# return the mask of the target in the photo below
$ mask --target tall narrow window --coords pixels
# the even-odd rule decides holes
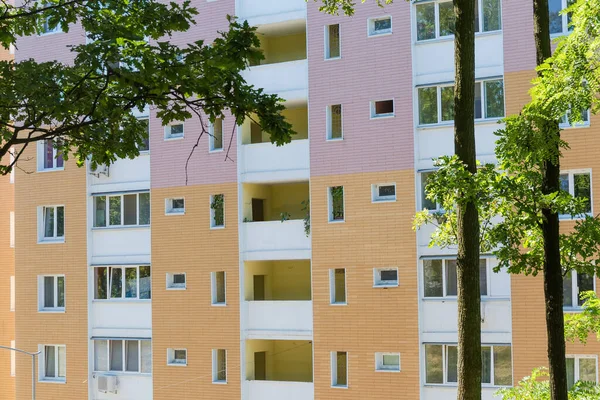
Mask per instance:
[[[15,282],[15,276],[10,276],[10,304],[9,308],[11,312],[15,312],[16,300],[16,294],[15,289],[16,291]]]
[[[330,269],[330,300],[331,304],[346,304],[346,269]]]
[[[225,226],[224,221],[224,194],[217,194],[211,196],[211,202],[210,206],[211,212],[211,219],[210,217],[211,228],[222,228]]]
[[[332,386],[337,387],[348,387],[348,357],[347,352],[338,352],[332,352],[332,369],[331,373],[332,377]]]
[[[138,151],[142,152],[149,151],[150,144],[149,140],[150,130],[149,123],[149,119],[147,118],[140,118],[139,120],[143,125],[145,135],[143,138],[142,146],[141,144]]]
[[[16,376],[16,352],[14,351],[10,351],[10,376],[12,377]],[[11,348],[16,348],[16,344],[15,340],[11,340],[10,345]]]
[[[63,382],[66,380],[66,346],[62,345],[44,345],[42,351],[42,362],[40,368],[42,372],[41,375],[40,380],[58,381]]]
[[[433,171],[424,172],[420,173],[421,189],[421,209],[425,209],[436,212],[442,208],[435,200],[428,198],[427,186],[429,177],[435,172]]]
[[[218,118],[210,125],[209,132],[209,145],[210,151],[219,151],[223,150],[223,122],[222,118]]]
[[[572,308],[583,307],[584,301],[581,297],[582,294],[587,291],[594,291],[594,276],[572,270],[567,273],[563,280],[563,307]]]
[[[51,241],[60,242],[64,241],[64,206],[49,206],[40,208],[41,216],[41,228],[40,241]]]
[[[57,144],[52,140],[44,140],[39,142],[38,155],[38,171],[49,170],[58,170],[64,168],[64,160],[61,152],[56,148]]]
[[[9,241],[10,241],[9,246],[12,248],[16,247],[15,246],[15,215],[14,211],[10,211],[9,216],[9,236],[10,234]]]
[[[225,349],[214,349],[213,352],[213,383],[227,383],[227,359],[226,355],[227,353]]]
[[[342,114],[342,107],[341,103],[336,105],[332,105],[327,108],[327,140],[338,140],[343,139]]]
[[[219,271],[217,272],[213,272],[211,277],[212,285],[212,305],[226,305],[226,275],[224,271]]]
[[[339,58],[341,55],[340,30],[340,24],[335,24],[326,26],[325,37],[326,35],[325,56],[326,59],[330,59]]]
[[[344,221],[345,216],[344,203],[344,187],[342,186],[329,187],[329,222],[340,222]]]

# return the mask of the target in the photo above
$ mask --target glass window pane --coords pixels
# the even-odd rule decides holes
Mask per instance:
[[[339,105],[332,105],[330,108],[330,139],[338,139],[342,138],[342,106],[338,104]]]
[[[574,174],[574,197],[584,200],[585,204],[583,211],[587,213],[591,213],[591,186],[590,175],[586,173],[582,174]]]
[[[589,382],[596,382],[596,358],[579,358],[579,380]]]
[[[446,260],[446,296],[457,296],[457,260]]]
[[[45,207],[44,210],[44,237],[49,238],[55,237],[54,236],[54,208],[52,207]]]
[[[549,11],[550,21],[550,33],[553,34],[558,33],[562,33],[563,31],[562,16],[558,14],[562,9],[562,0],[548,0]]]
[[[493,346],[494,356],[494,384],[497,386],[512,386],[512,363],[511,346]]]
[[[225,289],[225,273],[222,271],[218,271],[220,272],[216,272],[216,302],[219,303],[225,303],[225,294],[226,296]]]
[[[397,355],[393,355],[389,354],[388,355],[384,355],[382,356],[382,360],[383,366],[394,367],[398,367],[400,363],[400,356],[396,354]]]
[[[483,31],[486,32],[492,31],[496,31],[501,29],[501,4],[500,0],[483,0]]]
[[[481,119],[483,114],[482,109],[481,82],[476,82],[475,85],[475,95],[474,108],[475,119]]]
[[[106,227],[106,196],[99,196],[94,198],[94,227]]]
[[[491,377],[491,347],[487,346],[482,346],[481,352],[482,362],[482,384],[492,384]]]
[[[124,225],[137,225],[137,194],[127,195],[123,196],[124,206]]]
[[[441,88],[441,105],[442,121],[454,121],[454,86],[446,86]]]
[[[64,346],[58,346],[58,377],[62,378],[66,377],[66,347]]]
[[[328,51],[327,58],[335,58],[340,57],[340,29],[339,24],[328,25]]]
[[[51,140],[45,140],[44,143],[44,167],[45,169],[49,169],[54,168],[54,151],[53,144]]]
[[[109,344],[110,350],[110,371],[123,371],[123,340],[110,340]]]
[[[480,260],[480,292],[481,296],[486,296],[488,295],[487,288],[487,264],[486,260]]]
[[[426,369],[426,383],[440,384],[444,383],[443,374],[443,345],[425,345]]]
[[[447,382],[452,383],[456,383],[458,380],[458,355],[457,346],[447,346]]]
[[[122,268],[112,268],[108,268],[111,272],[110,276],[111,282],[110,281],[111,293],[111,298],[122,298]]]
[[[126,348],[126,371],[133,372],[139,372],[139,345],[137,340],[125,340]]]
[[[45,352],[44,356],[45,366],[45,377],[50,378],[56,378],[56,372],[55,346],[45,346]]]
[[[139,299],[151,299],[151,266],[139,266]]]
[[[335,269],[334,274],[334,303],[346,303],[346,286],[345,269]]]
[[[226,350],[222,349],[218,349],[220,350],[217,350],[217,380],[219,381],[223,381],[223,382],[227,380],[227,375],[226,354]]]
[[[151,373],[152,369],[152,361],[151,340],[141,340],[141,373]]]
[[[479,31],[479,18],[480,20],[479,11],[479,4],[478,0],[476,0],[474,1],[475,5],[475,14],[474,29],[475,33],[478,33]]]
[[[218,150],[223,148],[223,121],[221,118],[217,118],[213,124],[213,135],[212,140],[213,146],[213,150]]]
[[[150,225],[150,193],[139,193],[139,225]]]
[[[99,267],[94,269],[95,289],[95,294],[94,299],[107,299],[107,267]]]
[[[57,237],[64,237],[64,207],[60,206],[62,207],[57,207],[56,211],[57,215]]]
[[[108,340],[94,340],[94,371],[108,371]]]
[[[493,81],[486,81],[485,84],[486,117],[487,118],[497,118],[504,117],[504,95],[503,80],[495,80]]]
[[[453,1],[439,3],[439,14],[440,34],[439,32],[440,37],[448,36],[454,34],[455,24],[455,19],[453,5]]]
[[[57,307],[65,307],[65,298],[64,300],[65,292],[64,277],[58,277],[56,278],[57,282]]]
[[[594,291],[594,277],[584,273],[577,273],[578,300],[578,306],[582,306],[584,302],[581,298],[581,294],[587,291]]]
[[[418,88],[419,114],[419,124],[431,124],[438,123],[437,95],[437,87],[429,87],[425,88]]]
[[[424,272],[424,293],[425,297],[443,297],[443,289],[442,284],[443,280],[442,273],[442,260],[423,260]]]
[[[567,376],[567,383],[568,389],[571,389],[572,387],[575,383],[575,359],[573,358],[566,358]]]
[[[563,284],[563,306],[566,307],[572,307],[573,305],[572,282],[572,273],[569,271],[565,277],[564,275]]]
[[[340,386],[347,386],[347,352],[337,352],[337,356],[336,358],[337,364],[336,373],[337,371],[336,378],[336,384]]]
[[[428,179],[434,172],[425,172],[421,174],[421,194],[422,208],[429,210],[437,210],[437,206],[436,202],[428,198],[427,197],[427,192],[426,188]]]
[[[560,177],[560,188],[561,190],[566,192],[569,193],[569,178],[568,174],[561,174]]]
[[[435,32],[435,3],[429,3],[425,4],[416,5],[417,36],[417,40],[423,40],[434,39],[436,35]]]
[[[110,225],[121,225],[121,196],[114,196],[109,198],[109,215],[110,213],[109,221]]]
[[[143,124],[144,133],[143,142],[141,146],[140,144],[139,150],[140,152],[149,150],[149,132],[150,134],[149,125],[149,120],[147,119],[139,119],[140,123]]]
[[[343,186],[331,187],[330,190],[332,203],[331,205],[332,213],[332,217],[331,215],[332,220],[344,220],[344,190]]]
[[[47,308],[53,308],[55,307],[54,300],[54,277],[44,277],[44,307]]]
[[[137,268],[126,268],[125,271],[126,290],[125,297],[128,298],[137,298]]]

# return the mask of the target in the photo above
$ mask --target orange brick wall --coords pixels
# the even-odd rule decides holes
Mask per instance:
[[[80,400],[88,397],[88,338],[86,218],[86,172],[84,168],[77,168],[73,159],[66,162],[64,171],[36,173],[36,162],[35,145],[30,145],[20,160],[16,178],[15,196],[16,208],[16,302],[17,306],[16,327],[17,347],[29,351],[37,351],[39,344],[65,344],[67,357],[66,374],[66,384],[60,384],[37,382],[37,398],[41,400],[67,399]],[[37,207],[46,205],[65,205],[65,244],[37,244]],[[37,278],[43,274],[65,274],[65,313],[38,313]],[[17,358],[17,399],[31,399],[31,358],[23,355]]]
[[[187,399],[227,400],[240,398],[240,337],[239,264],[237,194],[237,183],[202,185],[152,190],[152,213],[153,357],[154,400]],[[226,307],[211,306],[211,272],[226,271]],[[227,349],[227,384],[212,384],[212,349]],[[225,229],[210,229],[210,195],[225,194]],[[186,272],[187,291],[166,291],[166,273]],[[187,367],[167,366],[167,348],[187,348],[188,363]],[[165,198],[185,197],[185,216],[165,216]]]
[[[312,259],[314,324],[314,366],[315,400],[383,398],[396,398],[417,399],[419,395],[419,357],[416,237],[411,228],[415,209],[414,172],[410,170],[318,177],[311,177],[311,201]],[[331,389],[330,351],[348,351],[348,389]],[[348,306],[330,306],[329,269],[346,267],[347,298]],[[327,187],[344,186],[346,221],[342,223],[328,223]],[[398,266],[400,287],[387,289],[373,288],[373,267]],[[375,372],[375,352],[401,352],[401,373]],[[371,203],[371,184],[396,182],[397,201],[392,203]]]

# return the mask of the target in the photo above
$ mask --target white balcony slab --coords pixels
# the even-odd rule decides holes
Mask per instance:
[[[314,383],[300,382],[270,381],[246,381],[246,385],[248,396],[248,400],[314,400]]]
[[[151,300],[94,300],[91,305],[91,320],[92,336],[103,337],[151,337],[152,321],[152,317]]]
[[[237,5],[236,14],[239,18],[248,20],[249,24],[254,26],[258,25],[278,23],[298,19],[306,19],[306,0],[238,0]]]
[[[142,265],[150,263],[150,251],[151,243],[149,226],[140,227],[134,226],[135,227],[112,228],[98,228],[92,229],[91,236],[91,265],[126,264],[138,264]]]
[[[308,180],[310,176],[309,141],[308,138],[303,140],[294,140],[290,143],[278,147],[270,143],[263,143],[244,145],[241,148],[241,178],[243,183],[270,183]]]
[[[304,231],[304,220],[291,220],[283,222],[278,221],[256,222],[247,222],[241,224],[241,250],[243,254],[243,259],[248,261],[253,260],[274,260],[311,259],[311,241],[310,234],[307,236]]]
[[[457,386],[436,386],[432,385],[430,386],[426,386],[422,388],[421,400],[455,400],[457,397]],[[482,400],[499,400],[503,398],[500,396],[495,396],[495,392],[500,388],[482,388]]]
[[[150,153],[144,153],[133,159],[119,159],[114,163],[107,167],[100,167],[96,170],[103,173],[92,174],[88,165],[87,169],[89,176],[88,182],[90,194],[137,190],[148,190],[150,187]]]
[[[304,340],[312,338],[313,324],[312,301],[250,301],[245,303],[247,315],[247,328],[246,335],[247,339],[261,339]]]
[[[243,76],[247,83],[254,85],[255,87],[264,89],[266,93],[277,94],[290,104],[305,103],[308,98],[308,62],[306,59],[293,61],[255,66],[249,68],[243,72]]]
[[[98,390],[98,377],[102,375],[115,375],[112,373],[104,372],[102,373],[93,373],[91,385],[93,394],[93,399],[98,400],[148,400],[153,398],[153,391],[152,376],[150,375],[132,374],[116,374],[117,380],[117,393],[103,393]]]

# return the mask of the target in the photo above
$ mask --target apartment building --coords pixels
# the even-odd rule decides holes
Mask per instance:
[[[76,167],[73,160],[64,161],[45,141],[27,149],[15,176],[0,179],[0,249],[0,287],[17,286],[0,297],[0,340],[28,351],[40,351],[36,382],[38,399],[146,400],[172,399],[313,400],[391,398],[434,400],[456,398],[457,361],[456,250],[428,247],[432,226],[413,232],[412,220],[416,210],[438,208],[424,197],[423,189],[436,157],[453,153],[452,95],[453,69],[452,5],[450,1],[399,1],[382,9],[373,4],[358,5],[352,18],[320,14],[317,3],[300,0],[204,0],[193,3],[199,10],[195,26],[171,39],[181,45],[200,39],[210,41],[227,28],[227,13],[256,24],[265,60],[244,72],[247,81],[285,99],[286,116],[297,133],[290,144],[277,148],[251,119],[236,127],[231,117],[216,121],[202,138],[185,174],[185,162],[202,129],[196,118],[164,126],[151,110],[140,111],[138,117],[148,120],[149,142],[138,158],[92,169]],[[476,129],[478,160],[494,162],[494,134],[502,117],[517,112],[526,101],[535,65],[531,0],[478,0],[476,28]],[[547,362],[542,279],[492,272],[498,261],[488,255],[481,255],[483,398],[490,400],[498,388],[509,386]],[[590,213],[600,206],[593,195],[599,142],[595,136],[600,119],[586,111],[586,123],[571,127],[565,122],[564,136],[571,146],[562,163],[564,190],[590,199]],[[76,26],[67,33],[56,31],[20,40],[15,59],[72,60],[68,45],[85,42],[85,33]],[[28,399],[31,392],[31,359],[0,354],[0,383],[2,398]],[[568,344],[569,380],[597,380],[600,345],[594,338],[587,346]],[[565,282],[565,311],[578,312],[578,292],[597,288],[597,278],[573,274]],[[567,17],[558,15],[567,0],[551,0],[553,36],[568,34]],[[14,273],[9,235],[13,209],[16,223]],[[574,223],[565,215],[563,229]]]

